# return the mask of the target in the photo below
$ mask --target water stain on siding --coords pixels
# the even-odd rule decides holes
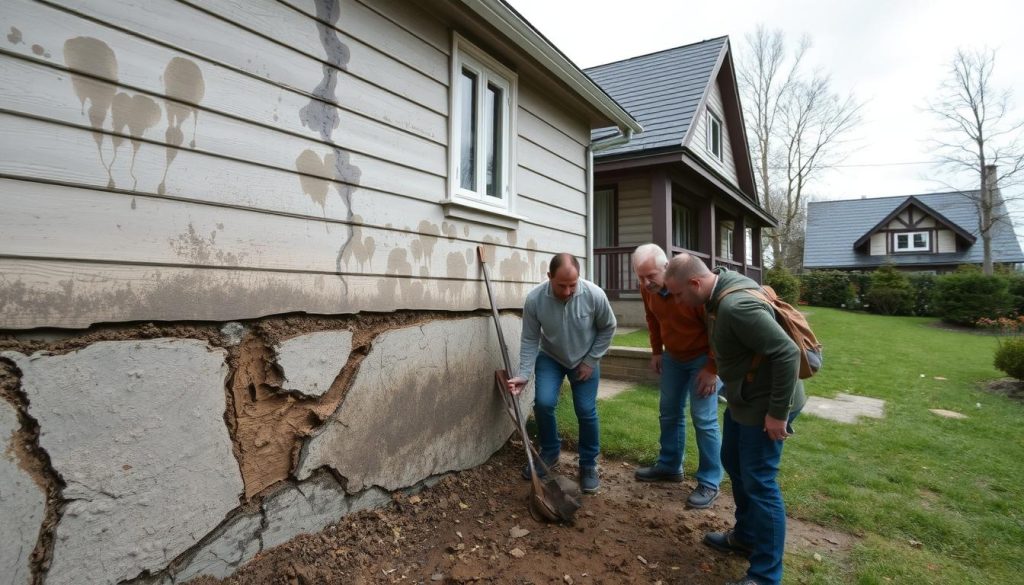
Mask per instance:
[[[166,102],[168,125],[165,135],[167,145],[166,164],[163,176],[157,193],[165,194],[167,173],[178,152],[178,148],[184,143],[183,123],[193,116],[193,135],[189,146],[195,148],[195,135],[198,122],[198,108],[193,107],[201,102],[205,94],[205,82],[201,70],[195,62],[181,57],[173,57],[166,67],[163,76],[165,95],[169,98]]]
[[[114,51],[103,41],[90,37],[76,37],[66,41],[64,45],[64,56],[66,65],[72,70],[116,82],[118,78],[118,65]],[[106,162],[102,148],[104,134],[102,130],[108,113],[111,109],[117,88],[110,84],[99,84],[80,76],[72,76],[72,84],[75,92],[79,99],[84,115],[86,103],[89,102],[88,117],[101,162],[108,173],[108,187],[115,187],[111,169],[112,164]]]
[[[133,179],[133,191],[137,186],[137,179],[134,174],[134,166],[138,151],[142,144],[141,139],[146,130],[155,126],[160,120],[162,115],[159,106],[153,99],[143,95],[130,95],[124,92],[120,92],[115,95],[112,105],[112,120],[114,133],[123,134],[126,127],[131,138],[132,152],[132,158],[130,166],[130,173]],[[112,138],[114,151],[111,162],[111,168],[116,160],[119,147],[125,139],[121,136],[115,134]]]
[[[305,149],[296,160],[296,168],[300,174],[299,178],[302,190],[308,196],[325,211],[327,193],[330,186],[330,181],[321,177],[331,177],[335,153],[326,153],[322,159],[312,149]]]
[[[23,42],[22,32],[17,28],[12,26],[10,29],[10,33],[6,36],[9,43],[14,44],[18,44]]]

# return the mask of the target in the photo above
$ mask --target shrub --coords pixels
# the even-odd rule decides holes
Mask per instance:
[[[1013,338],[1001,342],[994,355],[994,366],[1008,375],[1019,380],[1024,380],[1024,338]]]
[[[936,279],[935,275],[927,273],[915,273],[908,275],[908,279],[913,289],[913,314],[920,316],[934,316],[933,301],[932,297],[934,292]]]
[[[1010,273],[1004,276],[1007,280],[1008,290],[1013,300],[1013,307],[1018,314],[1024,314],[1024,275],[1017,273]]]
[[[850,307],[854,297],[847,272],[832,270],[816,270],[804,273],[800,278],[801,284],[801,298],[811,305],[817,306],[843,308]]]
[[[1006,279],[996,276],[986,276],[979,271],[958,271],[954,273],[937,277],[934,294],[934,304],[935,314],[947,322],[966,325],[973,325],[981,318],[995,319],[1010,314],[1013,308],[1013,300],[1008,290]]]
[[[797,305],[800,298],[800,282],[798,278],[791,273],[781,264],[777,264],[770,269],[765,275],[765,284],[772,287],[780,298],[792,305]]]
[[[869,290],[865,299],[871,312],[887,315],[905,315],[912,313],[914,301],[914,292],[907,276],[897,270],[891,265],[884,265],[872,273]]]
[[[866,297],[870,287],[872,272],[851,271],[847,273],[853,293],[855,298],[852,300],[854,308],[861,308],[866,301]]]

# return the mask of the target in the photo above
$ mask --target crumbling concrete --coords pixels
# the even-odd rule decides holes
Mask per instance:
[[[0,541],[0,582],[13,585],[27,584],[32,582],[31,555],[36,544],[45,513],[46,492],[35,483],[30,473],[19,465],[15,442],[19,426],[17,411],[0,397],[0,524],[3,537]]]
[[[264,500],[263,509],[266,520],[266,529],[262,532],[263,547],[267,548],[281,544],[299,534],[317,532],[345,515],[380,506],[390,502],[390,494],[378,489],[369,489],[354,495],[349,495],[336,479],[326,472],[320,472],[306,481],[291,485]]]
[[[394,330],[381,334],[373,343],[339,409],[303,448],[297,474],[300,479],[309,478],[317,469],[327,466],[348,481],[346,488],[350,494],[375,486],[391,491],[409,486],[426,477],[452,470],[465,469],[480,464],[505,442],[513,428],[494,386],[493,372],[503,364],[492,321],[484,316],[465,319],[436,321],[419,326]],[[521,319],[514,316],[503,316],[502,323],[511,356],[518,356]]]
[[[352,349],[352,332],[344,330],[311,333],[286,340],[275,345],[276,362],[283,374],[282,389],[299,393],[306,396],[319,397],[326,393],[347,362]]]
[[[228,512],[238,505],[243,486],[224,421],[226,365],[224,352],[197,340],[159,339],[144,341],[103,342],[63,355],[5,353],[20,369],[30,415],[40,423],[39,445],[48,452],[54,469],[66,482],[63,495],[67,503],[57,527],[52,563],[45,581],[49,585],[80,583],[114,583],[137,576],[144,571],[157,572],[220,523]]]

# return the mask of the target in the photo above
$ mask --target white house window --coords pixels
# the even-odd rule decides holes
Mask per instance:
[[[720,160],[723,158],[722,149],[722,122],[710,109],[707,113],[707,126],[706,146],[710,153]]]
[[[734,260],[734,224],[731,222],[723,222],[719,223],[718,231],[719,235],[719,256],[729,260]]]
[[[517,105],[517,77],[513,72],[461,37],[455,34],[453,45],[451,128],[449,200],[501,211],[512,211],[512,181],[514,164],[512,140],[515,129],[515,113]]]
[[[915,232],[899,233],[895,234],[895,251],[899,252],[910,251],[930,251],[930,234],[926,231],[921,232]]]

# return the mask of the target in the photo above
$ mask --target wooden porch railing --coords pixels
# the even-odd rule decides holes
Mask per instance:
[[[639,293],[639,284],[631,264],[631,255],[636,247],[630,246],[624,247],[598,248],[594,250],[595,283],[603,289],[610,298],[618,298],[625,293]],[[758,283],[762,283],[762,271],[760,267],[745,264],[720,257],[714,257],[714,267],[723,266],[747,275]],[[672,256],[684,252],[688,253],[709,261],[710,255],[676,247],[672,247]]]

